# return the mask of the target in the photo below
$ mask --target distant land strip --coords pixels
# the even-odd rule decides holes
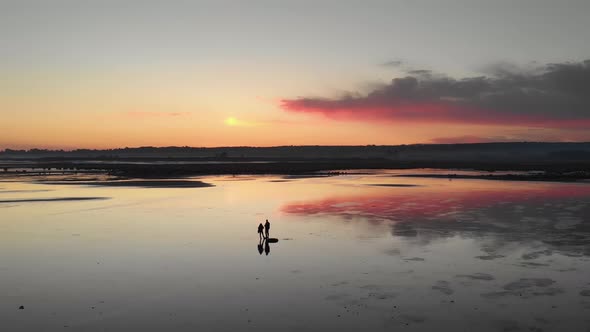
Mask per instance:
[[[67,181],[39,181],[37,183],[57,185],[85,185],[96,186],[119,187],[132,187],[155,188],[192,188],[211,187],[214,185],[200,181],[178,180],[133,180],[129,181],[125,180],[121,181],[88,181],[84,180],[80,181],[75,181],[69,180]]]
[[[70,151],[33,149],[27,150],[16,150],[6,149],[0,152],[0,175],[36,175],[53,174],[100,173],[129,178],[167,178],[206,175],[236,175],[251,174],[302,175],[320,172],[334,175],[353,170],[372,169],[403,169],[426,168],[448,169],[450,174],[455,169],[470,169],[490,172],[499,171],[538,171],[543,174],[535,174],[535,180],[573,180],[590,178],[590,142],[576,143],[548,142],[513,142],[509,143],[441,144],[341,146],[220,147],[214,148],[176,147],[146,147],[97,150],[82,149]],[[518,175],[523,180],[528,175]]]
[[[0,203],[15,203],[36,202],[44,202],[67,201],[80,201],[95,200],[99,200],[110,199],[107,197],[60,197],[56,198],[37,198],[15,199],[0,199]]]
[[[24,161],[16,165],[0,164],[0,177],[39,176],[62,174],[106,174],[123,179],[166,179],[208,175],[283,175],[300,176],[320,173],[326,176],[343,174],[371,169],[413,169],[426,168],[447,169],[451,176],[456,169],[470,169],[489,172],[485,177],[490,179],[531,180],[573,181],[590,178],[590,161],[522,161],[517,162],[508,160],[502,161],[442,161],[438,160],[412,161],[399,161],[384,159],[358,159],[311,159],[297,162],[271,161],[263,163],[232,162],[228,163],[160,163],[156,162],[134,163],[127,163],[123,161],[116,163],[92,162],[82,162],[75,160],[47,161],[43,160],[29,161]],[[493,171],[538,171],[530,174],[494,175]],[[118,182],[106,182],[102,185],[126,185]],[[99,185],[95,180],[88,184]],[[438,175],[443,178],[450,175]],[[173,185],[168,182],[167,186]]]

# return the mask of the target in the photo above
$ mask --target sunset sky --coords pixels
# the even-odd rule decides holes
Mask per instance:
[[[354,0],[306,1],[151,1],[54,1],[0,0],[0,148],[109,148],[133,146],[344,145],[434,143],[504,141],[590,141],[590,0],[402,1]]]

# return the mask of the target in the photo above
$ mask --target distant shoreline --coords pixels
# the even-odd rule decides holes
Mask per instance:
[[[214,175],[312,175],[320,172],[324,175],[334,175],[345,174],[351,171],[385,169],[389,170],[416,169],[441,169],[448,170],[447,174],[426,175],[422,174],[406,175],[404,176],[467,179],[476,178],[496,180],[564,181],[590,180],[590,161],[573,162],[569,161],[522,162],[452,161],[399,161],[384,159],[359,159],[311,159],[286,161],[282,160],[268,160],[264,162],[232,162],[225,160],[218,162],[194,163],[171,159],[152,159],[137,163],[137,159],[127,162],[124,158],[115,163],[109,163],[104,161],[68,160],[22,160],[18,163],[0,161],[0,177],[20,175],[33,176],[40,176],[56,174],[106,174],[123,178],[163,178],[179,178],[191,176]],[[454,175],[455,170],[475,170],[489,173],[485,175]],[[532,172],[529,174],[508,174],[494,175],[496,171]]]
[[[215,148],[173,147],[145,147],[99,150],[82,149],[70,151],[33,149],[0,151],[0,175],[26,171],[31,174],[45,174],[49,172],[74,173],[87,173],[92,172],[130,178],[164,178],[207,175],[237,175],[241,174],[302,175],[324,172],[338,174],[351,170],[374,169],[414,169],[423,168],[448,169],[450,174],[454,169],[470,169],[492,173],[496,171],[539,171],[544,174],[535,174],[535,180],[558,179],[574,180],[590,178],[590,142],[571,143],[551,142],[514,142],[510,143],[444,144],[334,146],[219,147]]]

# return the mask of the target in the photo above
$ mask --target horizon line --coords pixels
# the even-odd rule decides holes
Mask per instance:
[[[412,146],[423,146],[428,145],[435,146],[458,145],[477,145],[500,144],[521,144],[525,143],[538,144],[589,144],[590,141],[571,142],[555,141],[491,141],[489,142],[473,142],[467,143],[463,142],[451,143],[423,143],[395,144],[391,145],[387,144],[370,144],[348,145],[332,145],[328,144],[308,145],[284,145],[262,146],[239,145],[227,146],[213,146],[209,147],[203,146],[178,146],[174,145],[168,146],[143,146],[107,148],[85,148],[63,149],[36,148],[18,149],[8,147],[0,149],[0,153],[6,153],[8,150],[18,152],[30,152],[34,150],[50,152],[71,152],[87,150],[94,151],[102,151],[149,148],[154,149],[179,148],[198,149],[220,149],[243,148],[251,148],[266,149],[292,147],[389,147]]]

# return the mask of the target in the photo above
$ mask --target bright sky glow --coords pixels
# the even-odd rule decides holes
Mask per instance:
[[[486,75],[505,67],[512,73],[550,63],[579,63],[590,57],[588,38],[590,2],[585,0],[554,1],[548,0],[496,1],[474,0],[362,1],[329,0],[319,1],[120,1],[12,0],[0,2],[0,148],[105,148],[148,145],[159,146],[297,145],[302,144],[399,144],[464,141],[590,141],[589,115],[566,111],[569,104],[557,104],[553,110],[492,109],[494,116],[508,112],[510,116],[488,122],[484,105],[477,105],[478,115],[471,116],[471,108],[453,109],[457,105],[424,103],[418,108],[391,110],[390,99],[363,98],[373,91],[381,91],[396,78],[419,75],[416,70],[429,70],[458,80]],[[404,103],[413,95],[399,95],[403,85],[392,86],[395,104]],[[590,85],[580,78],[571,90],[583,96],[582,87]],[[506,87],[506,81],[497,80],[494,87]],[[504,100],[489,102],[490,106],[504,105]],[[442,100],[450,100],[447,95],[435,95]],[[464,90],[450,89],[459,96]],[[355,105],[346,104],[351,97]]]

